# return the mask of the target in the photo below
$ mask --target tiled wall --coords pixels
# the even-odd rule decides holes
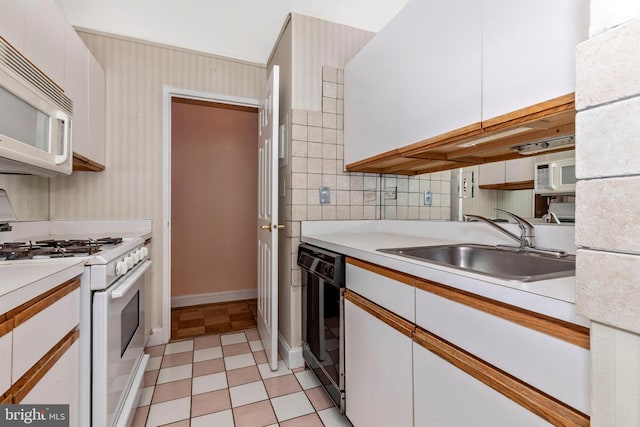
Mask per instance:
[[[636,3],[623,0],[607,1],[597,0],[592,2],[591,39],[578,46],[576,58],[576,107],[578,111],[576,122],[576,172],[578,180],[576,197],[577,291],[577,310],[592,320],[591,339],[592,367],[592,408],[591,421],[593,426],[640,426],[640,360],[638,350],[640,346],[640,202],[638,196],[640,185],[640,120],[640,44],[640,9]]]
[[[292,110],[291,115],[291,131],[290,178],[285,180],[285,217],[287,228],[287,238],[291,238],[291,282],[294,287],[300,286],[300,270],[294,261],[300,239],[300,222],[306,220],[429,219],[450,219],[450,171],[411,177],[403,176],[344,172],[343,148],[344,144],[343,71],[332,67],[322,67],[322,111]],[[331,203],[320,205],[319,190],[322,185],[331,188]],[[432,191],[432,206],[425,206],[423,201],[426,190]]]

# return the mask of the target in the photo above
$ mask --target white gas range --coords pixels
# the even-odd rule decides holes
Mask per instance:
[[[52,221],[25,224],[13,222],[12,241],[0,245],[0,262],[30,263],[69,257],[80,257],[84,260],[85,272],[81,287],[80,326],[80,425],[103,426],[129,426],[134,415],[148,358],[143,351],[147,336],[144,321],[144,299],[145,289],[150,283],[149,243],[151,234],[151,221]]]

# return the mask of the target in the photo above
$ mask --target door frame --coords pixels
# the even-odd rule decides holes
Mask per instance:
[[[164,85],[162,96],[162,155],[163,159],[162,164],[162,248],[162,315],[161,330],[154,329],[147,345],[154,345],[165,344],[169,342],[171,333],[171,141],[171,101],[174,97],[241,106],[260,108],[260,100],[256,99],[231,96],[208,92],[198,91]]]

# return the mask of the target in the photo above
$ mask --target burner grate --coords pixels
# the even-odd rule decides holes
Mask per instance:
[[[5,260],[18,260],[40,258],[55,258],[92,255],[98,252],[106,245],[116,245],[122,242],[122,238],[105,237],[97,239],[79,239],[63,240],[53,239],[23,242],[11,242],[3,243],[0,247],[0,261]]]

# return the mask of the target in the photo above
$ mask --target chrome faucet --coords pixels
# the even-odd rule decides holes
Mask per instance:
[[[523,218],[512,213],[501,209],[495,209],[513,218],[517,223],[520,229],[520,237],[501,227],[489,219],[478,215],[465,214],[464,218],[466,222],[471,218],[481,221],[491,226],[506,235],[518,242],[521,249],[534,248],[534,226],[529,222]]]

